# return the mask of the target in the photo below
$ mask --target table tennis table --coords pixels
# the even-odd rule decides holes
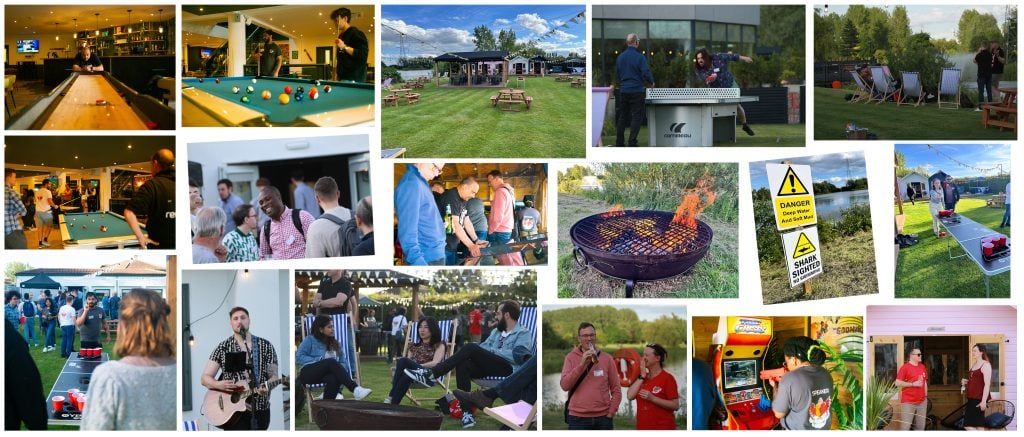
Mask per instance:
[[[950,260],[964,257],[968,257],[977,264],[983,275],[986,293],[986,298],[990,297],[990,290],[989,277],[1009,271],[1011,266],[1011,259],[1009,255],[987,262],[983,257],[980,239],[988,236],[1001,234],[955,212],[952,216],[939,219],[946,232],[956,240],[964,253],[954,256],[951,239],[947,238],[947,250]],[[1010,247],[1010,239],[1007,237],[1007,246]]]
[[[715,142],[735,142],[737,107],[740,103],[759,101],[758,97],[752,96],[742,97],[738,88],[648,88],[646,92],[646,105],[648,122],[649,146],[692,147],[696,146],[709,147]]]
[[[70,411],[66,409],[55,414],[52,400],[54,396],[62,396],[68,399],[68,390],[75,389],[87,394],[92,374],[96,367],[109,360],[109,355],[105,353],[98,359],[80,359],[77,352],[68,358],[62,370],[46,398],[48,425],[60,425],[81,426],[82,413],[76,410]],[[65,406],[70,401],[66,401]]]

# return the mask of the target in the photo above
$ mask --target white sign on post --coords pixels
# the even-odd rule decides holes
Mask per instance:
[[[811,169],[809,165],[782,164],[766,163],[766,172],[768,179],[770,192],[778,230],[782,231],[802,226],[807,226],[817,224]]]
[[[823,266],[819,241],[816,227],[811,227],[787,233],[782,235],[785,256],[792,288],[823,272]]]

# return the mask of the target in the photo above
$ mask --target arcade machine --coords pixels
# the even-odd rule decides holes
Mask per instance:
[[[780,379],[784,370],[780,369],[768,370],[764,369],[764,357],[773,335],[771,318],[747,317],[721,317],[718,329],[712,340],[710,354],[712,367],[717,387],[727,412],[727,419],[721,423],[721,429],[732,430],[769,430],[779,424],[770,407],[767,379]]]

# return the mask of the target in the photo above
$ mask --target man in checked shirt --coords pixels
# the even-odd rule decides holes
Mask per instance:
[[[259,238],[260,252],[260,259],[267,260],[301,259],[305,257],[306,236],[314,219],[310,213],[300,210],[294,210],[284,205],[279,191],[276,187],[268,186],[261,191],[259,197],[260,208],[271,218],[261,229]]]
[[[21,218],[27,214],[27,209],[20,199],[18,193],[14,191],[12,187],[16,184],[16,173],[13,169],[5,169],[5,236],[4,249],[27,249],[27,241],[22,226]]]

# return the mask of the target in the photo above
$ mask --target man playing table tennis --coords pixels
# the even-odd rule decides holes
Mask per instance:
[[[748,63],[754,62],[751,58],[745,56],[727,53],[723,53],[711,55],[703,48],[697,51],[694,61],[696,74],[708,87],[715,88],[738,88],[735,83],[732,73],[727,69],[727,62],[742,61]],[[742,105],[737,104],[737,118],[743,129],[748,135],[753,136],[754,132],[748,125]]]

